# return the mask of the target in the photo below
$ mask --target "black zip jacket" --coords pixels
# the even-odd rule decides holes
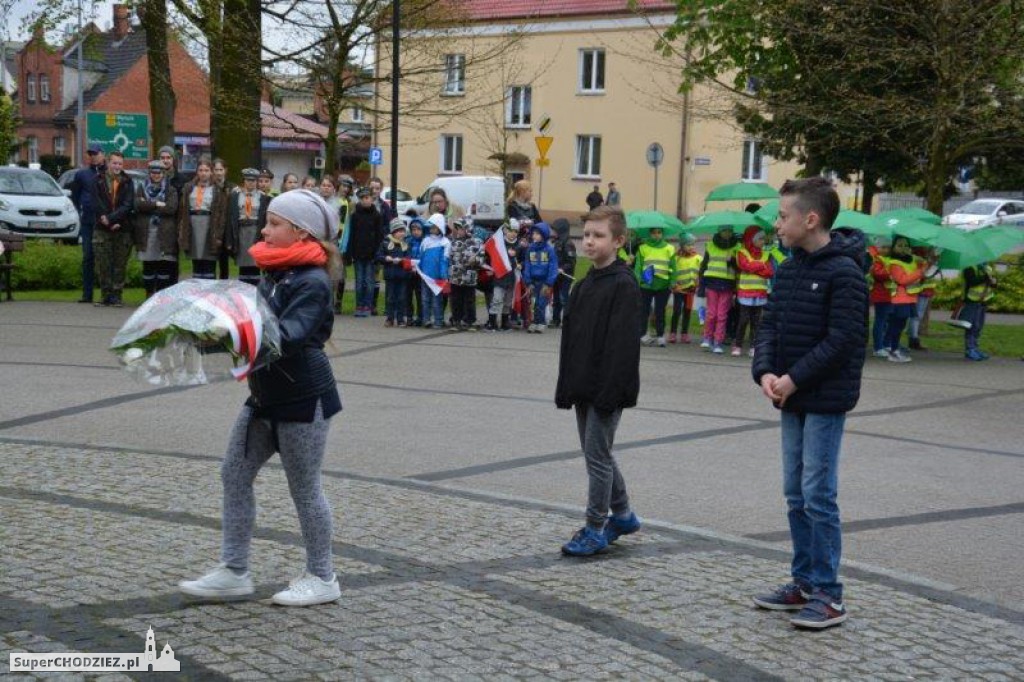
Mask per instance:
[[[776,280],[757,334],[752,372],[755,383],[760,384],[763,374],[790,375],[797,389],[782,409],[799,413],[843,413],[852,410],[859,398],[862,372],[865,360],[868,323],[868,293],[862,267],[865,251],[864,235],[858,231],[841,229],[832,231],[830,243],[812,254],[799,249],[779,267]]]
[[[639,285],[629,267],[623,261],[617,260],[603,269],[592,269],[573,287],[562,327],[558,378],[555,399],[557,408],[567,409],[575,405],[589,404],[606,413],[636,405],[639,391],[640,323],[642,317],[641,296]]]
[[[336,389],[335,379],[323,346],[332,334],[334,320],[331,282],[323,267],[305,266],[286,270],[266,272],[259,285],[259,291],[278,318],[281,337],[281,358],[250,373],[247,379],[251,395],[248,404],[258,408],[287,404],[315,397]]]
[[[355,260],[374,260],[381,244],[387,234],[381,214],[375,207],[366,208],[357,204],[351,216],[349,226],[350,234],[345,255]]]

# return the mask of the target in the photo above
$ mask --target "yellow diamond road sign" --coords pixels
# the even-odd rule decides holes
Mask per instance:
[[[543,136],[535,136],[535,141],[541,160],[548,158],[546,156],[553,142],[553,137]]]

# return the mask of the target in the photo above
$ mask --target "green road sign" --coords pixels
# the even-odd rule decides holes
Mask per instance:
[[[88,112],[87,117],[87,141],[89,145],[100,145],[108,155],[112,151],[120,151],[126,159],[149,159],[149,116],[145,114],[102,112]]]

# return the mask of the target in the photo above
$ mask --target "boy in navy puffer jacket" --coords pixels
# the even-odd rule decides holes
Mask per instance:
[[[531,241],[527,249],[523,265],[523,274],[524,284],[531,290],[533,302],[533,323],[526,330],[531,333],[542,333],[546,326],[546,310],[553,286],[558,276],[558,260],[554,247],[549,243],[550,229],[546,223],[540,222],[532,227],[530,233]]]
[[[840,447],[846,414],[858,403],[867,337],[868,293],[862,265],[865,254],[864,235],[857,231],[830,230],[839,209],[839,197],[826,178],[812,177],[783,184],[776,233],[785,246],[792,248],[792,257],[782,263],[756,339],[752,376],[780,412],[784,487],[793,547],[792,582],[754,598],[754,603],[764,609],[799,611],[790,621],[796,627],[822,629],[844,622],[848,615],[843,603],[843,584],[837,580],[842,548],[837,496]]]

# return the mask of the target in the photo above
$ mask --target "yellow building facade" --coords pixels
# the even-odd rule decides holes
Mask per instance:
[[[634,14],[515,18],[478,20],[467,29],[437,37],[420,36],[404,42],[402,70],[417,76],[402,80],[401,106],[407,110],[400,123],[399,185],[418,194],[439,174],[498,175],[502,169],[498,159],[505,158],[508,179],[528,178],[534,186],[534,199],[547,220],[560,216],[576,218],[586,210],[585,196],[597,185],[605,196],[610,182],[616,183],[626,210],[655,208],[687,219],[705,211],[705,195],[719,184],[744,181],[766,182],[776,187],[796,173],[798,166],[762,156],[757,142],[744,135],[731,117],[736,96],[720,88],[701,87],[686,95],[678,93],[681,55],[660,55],[654,50],[659,31],[672,22],[670,10],[641,17]],[[382,178],[389,179],[388,120],[377,120],[378,146],[385,147],[385,164],[375,169]],[[551,137],[547,167],[538,167],[537,137]],[[648,162],[650,146],[661,146],[655,199],[655,170]],[[385,74],[391,58],[383,48],[378,68]],[[389,93],[378,92],[380,109],[387,110]],[[708,209],[742,207],[713,203]],[[424,60],[437,62],[433,74]]]

